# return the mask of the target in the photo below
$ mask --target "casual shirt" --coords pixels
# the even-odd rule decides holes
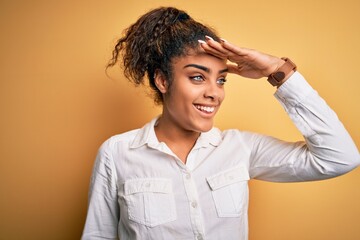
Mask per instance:
[[[109,139],[101,146],[94,166],[89,195],[88,213],[82,239],[117,239],[126,240],[143,239],[166,240],[172,239],[241,240],[248,240],[248,180],[254,178],[268,181],[283,182],[307,181],[331,178],[345,173],[356,167],[360,162],[359,153],[351,138],[336,115],[303,78],[297,71],[276,91],[275,95],[306,140],[294,143],[282,141],[268,136],[233,129],[224,131],[214,128],[207,132],[201,133],[196,143],[188,156],[186,165],[173,153],[165,143],[158,141],[154,129],[157,119],[153,120],[142,128],[117,135]]]

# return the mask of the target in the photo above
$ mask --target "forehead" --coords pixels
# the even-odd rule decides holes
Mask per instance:
[[[198,50],[191,50],[189,51],[184,55],[173,59],[172,64],[174,68],[181,68],[189,64],[201,64],[199,65],[205,66],[211,69],[217,70],[222,69],[220,70],[227,68],[226,64],[227,60],[226,59],[222,59],[215,56],[207,53],[204,50],[200,49],[196,49]]]

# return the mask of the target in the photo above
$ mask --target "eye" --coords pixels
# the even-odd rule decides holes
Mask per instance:
[[[199,75],[195,75],[197,76],[192,76],[189,78],[195,82],[200,82],[204,81],[204,80],[203,76]]]
[[[221,78],[217,80],[217,84],[222,85],[224,85],[225,84],[227,80],[225,78]]]

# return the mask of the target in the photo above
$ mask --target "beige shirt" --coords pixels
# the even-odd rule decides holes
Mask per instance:
[[[303,78],[301,74],[297,72],[276,91],[275,96],[283,106],[294,123],[304,136],[306,141],[292,143],[282,141],[268,136],[236,130],[227,130],[222,132],[216,128],[201,134],[195,145],[188,156],[186,165],[162,142],[158,142],[154,130],[156,118],[142,128],[112,137],[101,146],[95,164],[91,181],[88,213],[82,239],[119,239],[123,240],[146,239],[163,240],[176,239],[199,239],[214,240],[225,239],[248,240],[248,180],[252,178],[280,182],[290,182],[316,180],[334,177],[350,171],[360,163],[359,153],[351,138],[335,114]]]

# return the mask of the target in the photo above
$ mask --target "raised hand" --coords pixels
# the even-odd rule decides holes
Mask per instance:
[[[244,48],[236,46],[225,40],[221,40],[221,42],[214,41],[211,37],[206,36],[206,41],[199,41],[202,48],[208,53],[213,55],[224,59],[228,59],[232,63],[228,64],[228,68],[230,73],[237,74],[244,77],[249,78],[257,79],[262,77],[266,77],[277,70],[285,61],[280,58],[257,51],[252,49]]]

